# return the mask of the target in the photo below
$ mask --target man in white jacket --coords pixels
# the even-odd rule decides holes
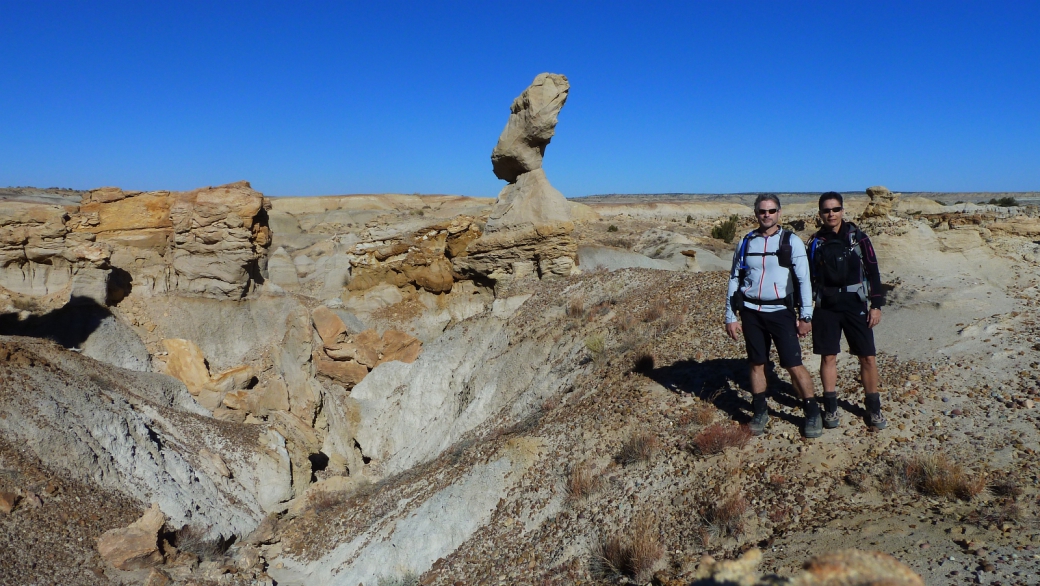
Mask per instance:
[[[754,415],[748,427],[755,436],[764,433],[769,420],[766,393],[767,388],[765,370],[771,344],[775,344],[780,365],[789,372],[794,386],[802,399],[805,416],[804,435],[809,438],[821,437],[822,431],[821,411],[815,398],[812,378],[802,363],[799,339],[810,333],[813,308],[810,275],[805,246],[798,236],[780,228],[781,205],[776,194],[763,194],[756,198],[754,208],[759,227],[742,239],[734,254],[726,302],[725,326],[727,334],[736,341],[742,333],[749,359]],[[800,305],[800,315],[795,316],[795,308]]]

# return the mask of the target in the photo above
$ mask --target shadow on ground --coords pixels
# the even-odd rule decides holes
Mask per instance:
[[[750,421],[752,412],[749,372],[747,359],[714,359],[702,361],[685,360],[650,370],[645,375],[674,392],[689,394],[712,403],[732,419],[742,424]],[[793,409],[800,414],[802,404],[793,386],[777,376],[773,361],[766,365],[767,389],[767,399]],[[800,427],[804,422],[802,417],[796,417],[770,409],[771,415]],[[733,390],[734,385],[740,390]]]

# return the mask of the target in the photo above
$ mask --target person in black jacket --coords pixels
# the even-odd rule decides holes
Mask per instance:
[[[823,225],[809,241],[808,248],[815,303],[812,337],[814,354],[821,355],[820,372],[824,395],[823,427],[834,428],[840,426],[836,390],[837,374],[836,359],[840,349],[840,338],[844,333],[851,353],[859,358],[861,379],[864,386],[868,425],[874,429],[884,429],[888,423],[881,411],[875,343],[872,329],[881,321],[881,308],[884,304],[877,258],[869,238],[854,224],[843,219],[843,198],[838,192],[826,192],[819,198],[819,212]]]

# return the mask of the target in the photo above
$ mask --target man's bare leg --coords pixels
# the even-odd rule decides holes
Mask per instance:
[[[765,364],[750,364],[750,377],[752,396],[753,418],[749,424],[749,428],[753,435],[759,435],[763,433],[768,422],[768,409],[766,401],[766,391],[767,387],[765,371]]]

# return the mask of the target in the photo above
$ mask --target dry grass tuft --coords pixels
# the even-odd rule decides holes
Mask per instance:
[[[679,418],[679,425],[684,426],[692,424],[702,425],[707,425],[713,422],[718,411],[717,407],[710,402],[702,400],[697,400],[689,411],[685,411]]]
[[[322,515],[336,508],[345,502],[351,494],[347,491],[317,491],[308,496],[307,508],[312,511],[317,515]]]
[[[648,374],[654,369],[655,361],[652,354],[645,352],[641,352],[636,355],[631,371],[643,374]]]
[[[609,300],[603,301],[595,305],[589,310],[588,317],[592,319],[608,314],[611,310],[613,306],[613,302]]]
[[[649,461],[660,447],[660,440],[654,435],[647,432],[638,432],[630,437],[623,445],[620,452],[616,457],[616,461],[620,464],[625,466],[638,463]]]
[[[985,478],[980,475],[971,475],[960,465],[952,461],[943,453],[916,456],[896,464],[895,475],[898,483],[912,488],[925,495],[954,499],[969,500],[978,495],[985,489]]]
[[[588,463],[583,463],[573,468],[567,480],[566,487],[568,498],[572,500],[582,500],[586,499],[593,494],[601,490],[603,483],[601,476],[597,474],[592,465]]]
[[[750,509],[749,505],[742,493],[738,492],[724,497],[718,498],[708,502],[702,507],[701,518],[712,534],[719,536],[737,536],[743,533],[744,529],[743,517]]]
[[[202,560],[210,560],[222,556],[231,545],[233,539],[221,537],[214,539],[209,539],[205,537],[210,527],[203,528],[190,525],[186,525],[173,533],[171,542],[178,550],[195,554]]]
[[[743,448],[748,442],[752,436],[747,426],[728,423],[716,423],[703,429],[692,438],[691,443],[697,453],[704,455],[718,454],[730,447]]]
[[[987,487],[993,495],[1000,497],[1005,497],[1016,498],[1023,494],[1023,490],[1015,478],[1008,476],[1002,476]]]
[[[654,302],[642,315],[642,321],[647,323],[655,321],[665,315],[668,308],[668,304],[666,300],[662,299]]]
[[[584,314],[584,296],[578,295],[571,298],[566,308],[566,315],[570,318],[581,318]]]
[[[644,518],[634,524],[629,537],[616,535],[599,542],[593,553],[593,568],[602,578],[613,579],[625,577],[639,584],[644,584],[650,581],[655,571],[662,568],[665,562],[665,548],[660,542],[656,531],[650,521]]]

